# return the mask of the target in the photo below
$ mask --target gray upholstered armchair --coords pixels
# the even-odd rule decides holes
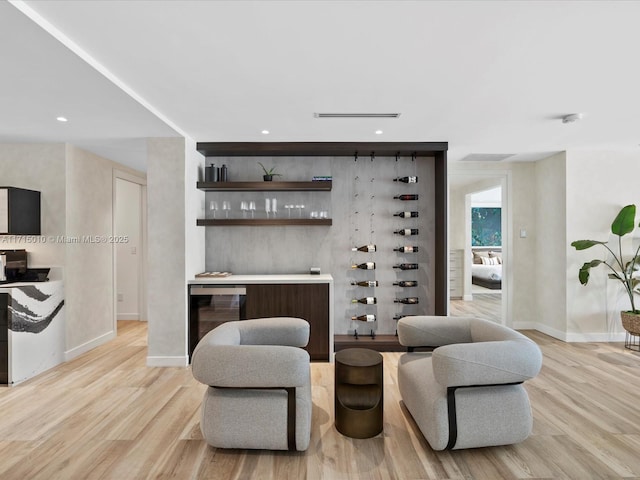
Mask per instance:
[[[432,316],[403,317],[398,323],[399,342],[409,348],[409,353],[402,355],[398,364],[398,384],[403,401],[433,450],[459,449],[517,443],[526,439],[532,430],[532,415],[528,395],[521,383],[537,375],[542,365],[542,357],[539,347],[527,337],[507,327],[488,321],[475,318]],[[415,352],[413,348],[423,346],[437,347],[431,352]]]
[[[303,348],[309,341],[309,324],[304,319],[280,317],[228,322],[214,329],[201,339],[192,354],[192,373],[197,380],[209,386],[205,394],[201,411],[201,430],[206,441],[214,447],[225,448],[286,450],[306,450],[309,444],[312,406],[310,376],[310,356]]]

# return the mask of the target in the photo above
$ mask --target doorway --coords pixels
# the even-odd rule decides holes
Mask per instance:
[[[509,286],[510,274],[510,221],[509,196],[510,176],[508,171],[466,170],[449,170],[449,241],[451,285],[450,306],[450,315],[469,315],[487,319],[502,324],[510,324],[510,290]],[[455,275],[459,275],[460,279],[456,282]]]
[[[124,172],[114,171],[114,216],[113,221],[114,241],[113,245],[114,253],[114,309],[115,313],[114,328],[117,332],[117,322],[123,320],[146,321],[146,191],[145,179]]]

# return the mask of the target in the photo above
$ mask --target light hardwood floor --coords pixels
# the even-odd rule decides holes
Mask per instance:
[[[458,300],[450,300],[450,314],[456,316],[474,316],[496,322],[501,324],[502,308],[502,297],[501,293],[481,293],[478,294],[474,293],[472,301]],[[484,289],[489,292],[489,289]]]
[[[518,445],[438,453],[431,450],[401,402],[396,385],[396,366],[400,353],[384,353],[385,394],[384,433],[371,439],[357,440],[339,435],[333,425],[333,364],[312,363],[313,403],[311,447],[304,453],[219,450],[206,446],[199,431],[199,409],[204,387],[193,380],[189,368],[146,368],[146,324],[141,322],[119,322],[119,336],[111,342],[16,387],[0,387],[0,476],[1,480],[150,479],[392,479],[561,479],[640,478],[640,389],[639,385],[640,355],[624,349],[621,344],[566,344],[536,332],[524,332],[540,344],[544,354],[544,368],[537,378],[526,383],[534,413],[534,433],[529,439]]]

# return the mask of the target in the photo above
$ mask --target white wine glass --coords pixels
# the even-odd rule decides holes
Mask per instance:
[[[226,218],[229,218],[229,213],[231,208],[230,206],[230,202],[228,201],[223,201],[222,209],[225,211],[226,211]]]
[[[254,218],[254,214],[256,209],[256,205],[255,201],[250,201],[249,203],[249,207],[248,207],[251,212],[251,218]]]
[[[216,212],[218,209],[218,203],[215,201],[210,201],[209,205],[209,209],[212,213],[212,218],[216,219]]]

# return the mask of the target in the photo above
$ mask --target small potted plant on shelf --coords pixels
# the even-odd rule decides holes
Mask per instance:
[[[265,181],[272,181],[274,176],[282,176],[281,174],[275,173],[275,167],[268,169],[260,162],[257,163],[262,167],[262,168],[264,172],[263,179]]]
[[[589,282],[590,269],[603,264],[612,272],[607,277],[620,281],[630,299],[631,311],[621,311],[622,324],[626,331],[633,335],[640,335],[640,310],[636,309],[635,302],[635,294],[640,293],[640,279],[636,274],[640,269],[640,246],[636,249],[631,248],[631,255],[623,256],[622,247],[622,237],[634,231],[635,225],[636,205],[626,205],[618,214],[611,225],[611,233],[618,237],[617,253],[608,246],[608,242],[589,240],[577,240],[570,244],[577,250],[584,250],[601,244],[610,254],[613,258],[609,260],[596,259],[586,263],[580,268],[578,276],[581,284],[585,285]]]

